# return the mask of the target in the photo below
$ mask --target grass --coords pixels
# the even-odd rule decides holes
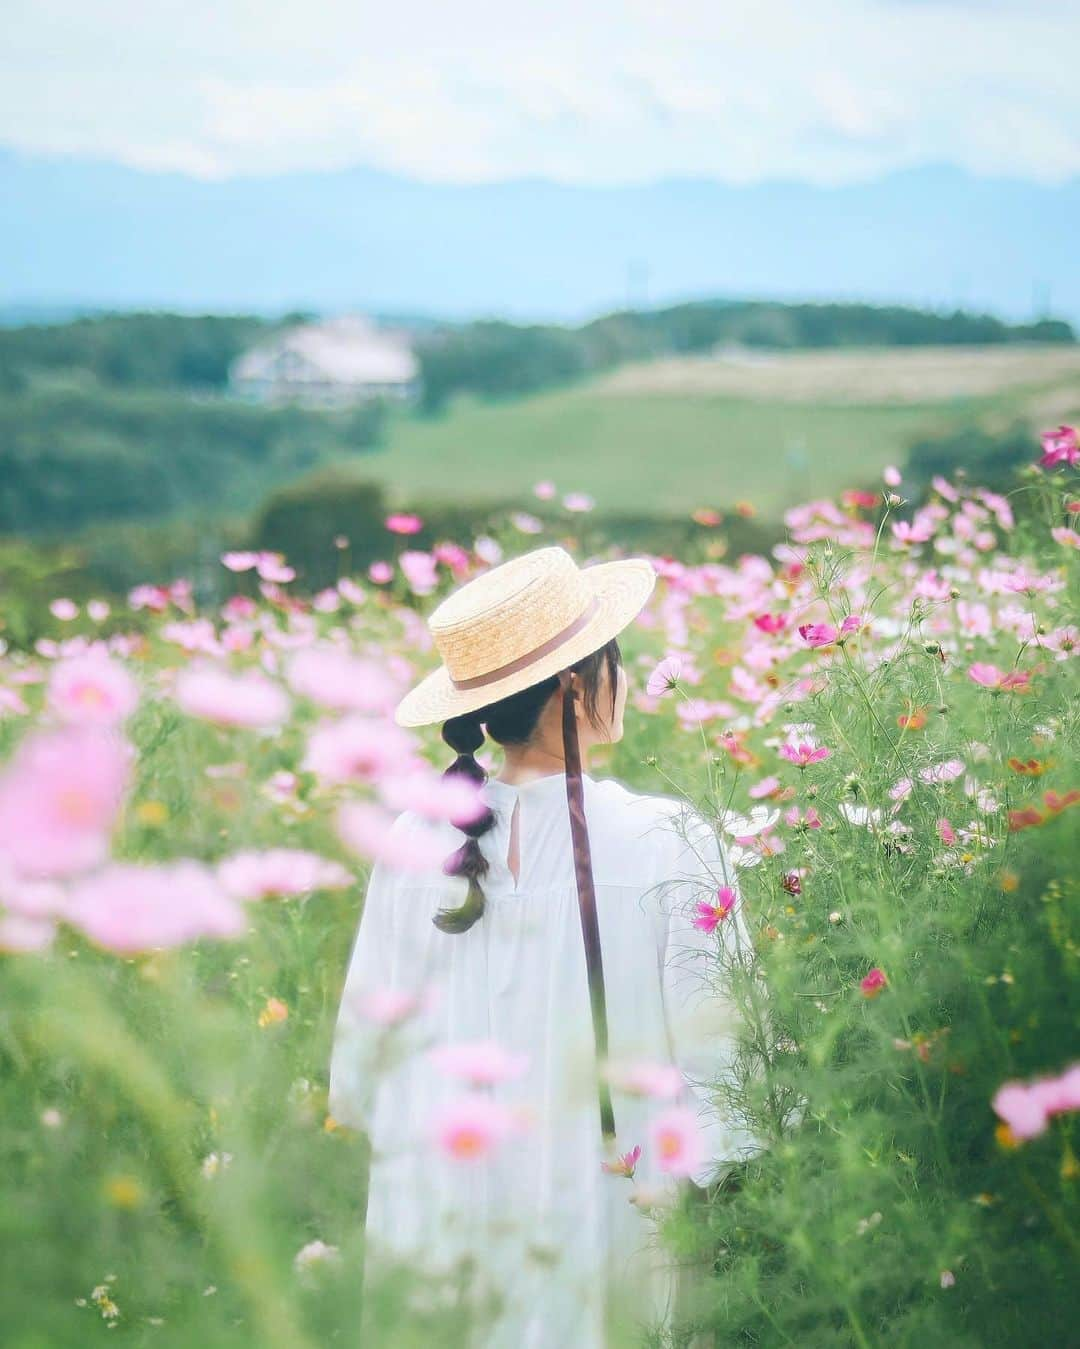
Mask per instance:
[[[696,394],[674,398],[660,394],[607,394],[594,384],[497,404],[460,403],[438,421],[399,417],[389,424],[382,449],[365,457],[357,472],[382,483],[403,503],[411,500],[468,499],[480,504],[516,496],[527,504],[538,479],[552,479],[560,492],[579,491],[595,496],[600,510],[667,514],[747,500],[770,515],[802,499],[878,476],[885,464],[904,461],[909,444],[922,437],[956,429],[984,411],[980,400],[934,405],[837,407],[808,404],[767,404],[744,399]]]

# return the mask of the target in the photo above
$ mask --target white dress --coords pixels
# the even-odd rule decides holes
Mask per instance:
[[[461,903],[467,883],[438,872],[403,871],[375,862],[346,978],[330,1067],[329,1110],[336,1120],[368,1132],[371,1144],[365,1272],[397,1259],[438,1274],[472,1254],[477,1278],[472,1299],[494,1290],[502,1309],[479,1319],[471,1344],[490,1349],[593,1349],[637,1341],[647,1328],[669,1324],[678,1279],[647,1211],[628,1201],[636,1186],[672,1192],[675,1182],[658,1169],[648,1141],[648,1122],[668,1103],[613,1089],[618,1152],[643,1146],[634,1180],[604,1172],[594,1069],[595,1055],[564,772],[515,786],[490,778],[481,789],[497,823],[479,842],[490,868],[482,882],[487,910],[468,932],[446,935],[430,921],[438,908]],[[735,1012],[722,991],[724,958],[746,959],[752,950],[740,904],[710,935],[691,925],[695,904],[726,884],[739,892],[726,850],[707,821],[674,798],[634,793],[615,780],[598,780],[582,775],[605,978],[610,1060],[675,1064],[683,1071],[683,1103],[695,1107],[706,1148],[692,1179],[703,1185],[763,1145],[744,1125],[720,1109],[707,1089],[730,1069]],[[528,1060],[523,1076],[475,1089],[499,1101],[527,1107],[529,1124],[483,1156],[466,1161],[444,1156],[432,1141],[431,1122],[439,1105],[470,1090],[428,1061],[429,1045],[489,1040]],[[365,994],[388,989],[429,995],[422,1009],[389,1033],[363,1011]],[[516,882],[507,860],[514,803],[518,803],[519,876]],[[464,843],[464,833],[446,822],[446,856]],[[418,817],[405,810],[392,829],[413,829]]]

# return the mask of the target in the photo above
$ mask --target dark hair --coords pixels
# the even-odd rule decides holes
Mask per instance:
[[[475,711],[447,720],[442,727],[442,738],[457,754],[457,760],[442,774],[445,779],[459,774],[481,785],[488,776],[474,756],[485,740],[484,727],[493,740],[502,745],[526,745],[534,733],[543,709],[559,685],[558,675],[554,675]],[[489,868],[477,841],[495,825],[494,811],[488,809],[475,821],[458,826],[466,835],[466,842],[443,863],[444,874],[468,878],[468,895],[458,908],[439,910],[433,917],[434,924],[447,934],[467,931],[483,914],[486,901],[480,883]],[[623,662],[617,638],[613,636],[605,645],[568,667],[580,678],[585,716],[599,731],[601,723],[597,713],[602,671],[606,662],[611,696],[611,716],[615,707],[617,672]]]

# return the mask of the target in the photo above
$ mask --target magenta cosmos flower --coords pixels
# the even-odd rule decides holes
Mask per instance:
[[[691,922],[694,927],[707,933],[712,933],[721,921],[727,917],[735,903],[735,893],[731,887],[725,886],[717,889],[715,902],[701,900],[697,902],[695,916]]]
[[[1057,428],[1043,433],[1041,439],[1043,453],[1038,465],[1043,468],[1054,468],[1065,465],[1074,467],[1080,464],[1080,438],[1076,429],[1070,426],[1062,425]]]
[[[823,761],[830,756],[831,752],[827,747],[816,747],[808,743],[786,744],[781,746],[779,752],[782,757],[801,768]]]
[[[384,522],[385,527],[388,531],[404,535],[411,535],[420,532],[423,526],[422,520],[418,515],[410,513],[398,513],[387,516]]]
[[[132,757],[131,746],[104,728],[74,727],[59,731],[38,733],[25,739],[0,778],[0,848],[16,871],[28,877],[57,877],[70,875],[101,863],[107,855],[109,839],[128,784]]]
[[[635,1173],[636,1165],[640,1158],[642,1149],[640,1144],[635,1146],[627,1152],[617,1157],[615,1161],[605,1161],[601,1163],[602,1170],[608,1173],[632,1179]]]
[[[99,652],[89,652],[62,660],[53,669],[49,684],[48,700],[53,711],[64,721],[115,727],[131,714],[138,702],[138,688],[133,678],[120,664]]]
[[[239,937],[246,929],[245,909],[222,889],[212,871],[201,863],[185,860],[154,867],[123,863],[110,865],[75,884],[64,910],[64,917],[100,946],[121,955],[131,955],[155,949],[173,947],[204,937],[220,939]]]
[[[821,647],[834,644],[839,636],[838,630],[831,625],[823,623],[801,624],[798,629],[799,635],[812,647]]]
[[[863,995],[869,998],[878,995],[887,984],[886,974],[878,967],[872,967],[860,982],[860,988]]]

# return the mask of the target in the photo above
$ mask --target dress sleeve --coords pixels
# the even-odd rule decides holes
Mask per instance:
[[[374,1065],[376,1041],[380,1028],[376,1019],[364,1012],[361,1005],[365,996],[388,987],[394,940],[393,896],[395,873],[377,859],[370,873],[363,907],[346,974],[333,1040],[329,1072],[328,1110],[336,1122],[369,1132],[375,1085]]]
[[[754,949],[744,915],[737,874],[717,833],[701,814],[694,811],[681,831],[676,860],[661,905],[667,916],[662,967],[662,993],[672,1059],[682,1072],[687,1091],[687,1104],[696,1111],[704,1144],[703,1161],[691,1178],[700,1187],[720,1179],[734,1163],[757,1153],[767,1146],[743,1113],[736,1062],[740,1050],[741,1012],[731,993],[731,970],[736,966],[753,970]],[[735,893],[732,910],[710,932],[693,924],[699,901],[717,904],[717,889],[727,886]]]

